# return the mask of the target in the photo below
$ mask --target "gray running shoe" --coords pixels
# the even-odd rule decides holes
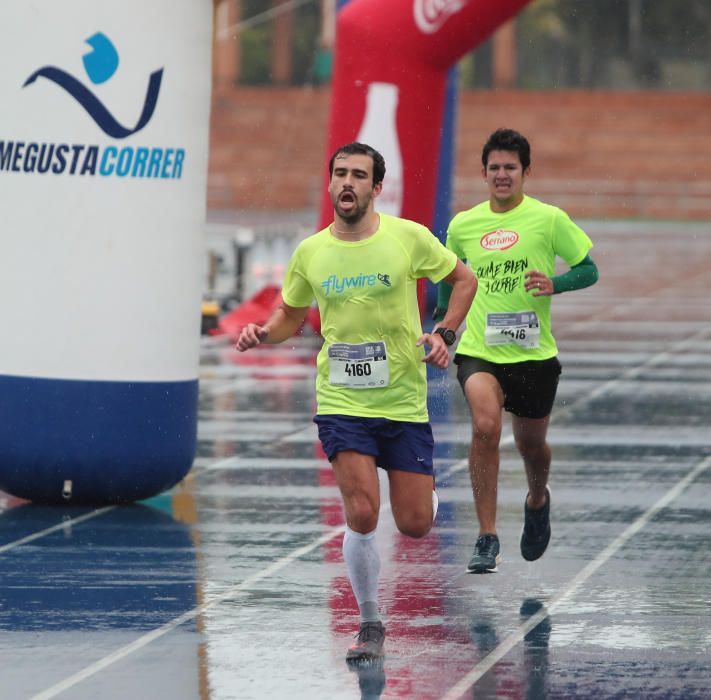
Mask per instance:
[[[361,624],[356,643],[347,650],[346,660],[349,662],[359,662],[370,661],[382,658],[384,654],[383,648],[385,633],[385,629],[382,622],[365,622]]]
[[[495,534],[484,534],[479,537],[476,542],[473,555],[468,565],[467,570],[468,573],[492,573],[497,571],[497,565],[500,561],[500,557],[499,553],[500,549],[498,536]]]
[[[537,510],[529,509],[526,500],[524,506],[524,524],[520,544],[521,554],[526,561],[534,561],[541,557],[545,552],[551,538],[550,515],[550,489],[546,486],[546,504]]]

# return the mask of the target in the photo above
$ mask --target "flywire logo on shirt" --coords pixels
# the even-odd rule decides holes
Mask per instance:
[[[391,286],[390,276],[386,274],[366,274],[360,273],[356,276],[340,277],[336,275],[331,275],[320,284],[324,291],[326,297],[332,292],[338,294],[342,294],[345,290],[362,288],[375,286],[378,281],[388,287]]]

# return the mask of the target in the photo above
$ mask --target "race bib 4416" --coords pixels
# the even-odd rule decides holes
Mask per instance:
[[[488,313],[485,332],[485,341],[487,345],[492,346],[515,344],[525,348],[539,348],[540,332],[540,326],[536,313],[532,311],[519,312],[493,313]]]

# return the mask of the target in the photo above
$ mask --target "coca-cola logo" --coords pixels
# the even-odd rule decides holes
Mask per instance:
[[[502,230],[501,229],[489,233],[483,236],[480,241],[481,246],[487,250],[498,250],[500,251],[509,249],[517,243],[519,239],[519,234],[514,231]]]
[[[434,33],[440,29],[448,17],[462,9],[469,0],[414,0],[414,17],[416,25],[423,33],[428,34]]]

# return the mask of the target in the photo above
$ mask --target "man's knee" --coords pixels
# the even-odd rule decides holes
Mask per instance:
[[[405,535],[414,538],[421,538],[427,535],[431,530],[433,523],[432,509],[430,507],[408,513],[407,515],[396,518],[396,524],[400,532]]]
[[[356,532],[364,534],[371,532],[376,529],[378,520],[378,510],[366,499],[360,499],[350,502],[346,507],[347,525]]]
[[[473,427],[474,427],[473,435],[475,440],[481,444],[494,445],[498,445],[501,435],[501,421],[487,416],[483,416],[475,418]]]
[[[549,448],[545,438],[533,438],[529,436],[518,436],[515,440],[517,450],[524,460],[528,460],[537,461],[548,454]]]
[[[406,536],[416,539],[422,538],[430,532],[432,525],[431,521],[430,523],[409,524],[406,526],[398,526],[399,531]]]

